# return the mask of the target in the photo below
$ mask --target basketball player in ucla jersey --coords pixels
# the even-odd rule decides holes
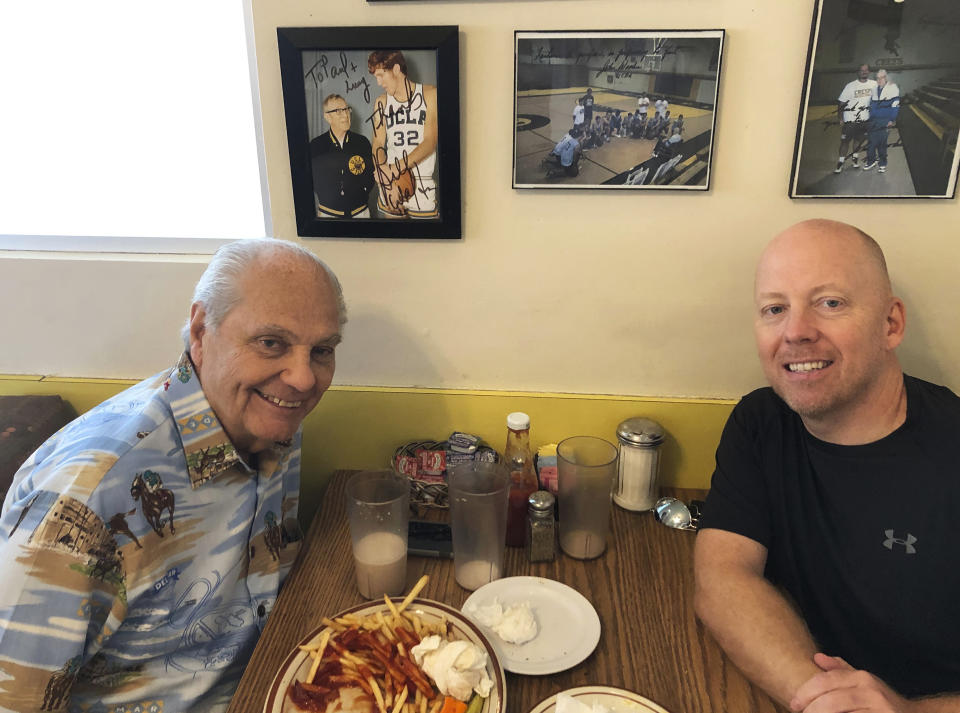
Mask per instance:
[[[384,92],[375,101],[373,121],[374,128],[373,151],[376,178],[380,188],[378,208],[385,216],[429,219],[438,217],[438,197],[434,174],[438,139],[436,87],[414,82],[408,78],[406,61],[400,50],[377,50],[368,55],[368,69]]]

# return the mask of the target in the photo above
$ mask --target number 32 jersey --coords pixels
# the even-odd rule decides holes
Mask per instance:
[[[405,164],[404,156],[408,156],[423,142],[427,112],[427,107],[422,83],[416,83],[408,101],[399,101],[388,93],[384,113],[386,150],[389,163],[399,161],[401,166]],[[436,155],[435,151],[418,163],[413,170],[419,186],[432,186]]]

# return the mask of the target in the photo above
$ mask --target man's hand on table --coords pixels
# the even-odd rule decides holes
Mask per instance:
[[[790,703],[791,710],[804,713],[848,713],[853,711],[867,713],[935,713],[939,711],[960,710],[960,702],[956,696],[912,700],[904,699],[877,677],[865,671],[853,668],[843,658],[816,653],[813,662],[822,670],[800,686]]]
[[[865,671],[855,669],[841,658],[818,653],[814,657],[814,663],[822,670],[800,686],[790,703],[791,710],[804,713],[845,713],[851,711],[861,711],[875,713],[907,713],[914,710],[909,702],[902,698],[879,679]]]

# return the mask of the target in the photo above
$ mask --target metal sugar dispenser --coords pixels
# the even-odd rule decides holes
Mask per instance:
[[[554,516],[555,496],[547,490],[538,490],[530,495],[528,499],[528,514],[526,534],[526,553],[530,562],[554,561],[556,554],[556,526]]]
[[[661,425],[652,420],[640,417],[627,419],[618,425],[617,436],[620,446],[618,481],[613,500],[622,508],[634,511],[645,511],[653,509],[659,497],[659,483],[660,447],[664,440],[664,431]]]

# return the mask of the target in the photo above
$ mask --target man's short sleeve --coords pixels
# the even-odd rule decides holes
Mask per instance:
[[[759,445],[762,434],[757,426],[760,414],[751,411],[754,399],[752,394],[740,402],[733,411],[724,428],[716,453],[716,468],[712,477],[711,488],[705,504],[701,528],[716,528],[740,534],[769,547],[771,532],[770,513]]]

